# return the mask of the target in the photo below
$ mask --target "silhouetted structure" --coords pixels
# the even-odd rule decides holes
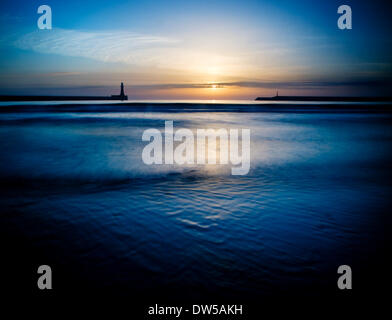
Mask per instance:
[[[321,96],[279,96],[277,91],[276,96],[270,97],[258,97],[254,100],[259,101],[311,101],[316,102],[314,101],[333,102],[388,102],[392,101],[392,97],[381,97],[377,96],[373,97],[351,97]]]
[[[19,95],[0,95],[0,101],[83,101],[106,100],[128,100],[128,96],[124,92],[124,86],[121,82],[121,88],[120,95],[102,96],[43,96],[35,95],[37,96]]]
[[[113,95],[112,94],[111,99],[116,100],[128,100],[128,96],[126,95],[125,95],[124,91],[124,87],[123,82],[121,82],[121,86],[120,95]]]

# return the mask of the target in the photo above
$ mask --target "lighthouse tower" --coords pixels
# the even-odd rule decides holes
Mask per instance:
[[[122,81],[121,84],[121,88],[120,95],[112,95],[110,99],[113,100],[128,100],[128,96],[126,94],[125,96],[124,89],[124,85]]]
[[[124,91],[124,85],[122,81],[121,83],[121,91],[120,96],[123,97],[125,96]],[[125,99],[120,99],[123,100]]]

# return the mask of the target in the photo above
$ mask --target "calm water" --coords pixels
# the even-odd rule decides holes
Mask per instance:
[[[212,297],[254,299],[268,295],[317,294],[336,289],[336,270],[340,264],[350,264],[355,271],[357,287],[368,285],[374,267],[383,264],[389,238],[387,232],[390,228],[392,137],[391,114],[356,112],[257,112],[253,113],[217,112],[46,112],[42,110],[38,112],[0,112],[0,158],[1,200],[0,230],[7,261],[13,261],[17,271],[34,273],[38,264],[52,265],[58,290],[73,290],[105,293],[128,294],[189,299]],[[141,159],[142,148],[147,144],[140,139],[146,128],[163,128],[165,120],[174,120],[174,128],[251,128],[251,170],[247,176],[230,176],[230,166],[146,166]]]

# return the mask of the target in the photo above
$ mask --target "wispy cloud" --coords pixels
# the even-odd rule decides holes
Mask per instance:
[[[234,54],[225,52],[215,51],[209,48],[200,48],[196,45],[184,44],[182,40],[153,35],[144,35],[126,31],[85,31],[62,29],[54,29],[50,30],[41,30],[29,33],[19,37],[12,42],[14,46],[20,49],[33,51],[39,53],[53,54],[65,56],[89,58],[98,61],[113,63],[122,63],[133,66],[165,69],[196,72],[208,74],[231,73],[236,68],[245,68],[246,64]]]
[[[135,82],[135,70],[121,66],[128,75],[116,77],[115,81],[131,79],[135,88],[146,90],[194,89],[210,88],[212,84],[219,88],[309,89],[318,88],[342,87],[375,88],[379,86],[391,86],[390,76],[386,78],[384,70],[389,70],[390,64],[370,65],[361,61],[361,65],[327,64],[320,67],[319,64],[305,63],[306,51],[299,55],[293,48],[285,43],[262,44],[243,48],[233,43],[223,47],[204,47],[197,42],[193,42],[188,39],[182,40],[162,36],[141,34],[127,31],[85,31],[62,29],[33,31],[13,39],[12,43],[16,48],[42,53],[87,58],[102,62],[117,63],[146,68],[141,68]],[[74,85],[76,81],[80,86],[89,83],[103,83],[108,84],[113,82],[110,78],[111,71],[102,75],[83,73],[83,69],[74,69],[69,72],[61,72],[61,67],[58,72],[44,73],[39,76],[42,85],[53,84]],[[36,77],[30,77],[34,84],[38,81]],[[8,76],[4,83],[10,82]],[[142,80],[143,71],[146,76]]]
[[[165,47],[169,47],[179,41],[177,40],[164,37],[149,35],[143,35],[131,32],[121,31],[87,32],[83,31],[60,29],[54,29],[50,30],[40,30],[26,34],[14,41],[14,45],[18,48],[26,50],[31,50],[39,53],[56,54],[65,56],[80,57],[84,57],[106,62],[121,62],[130,64],[134,63],[141,64],[148,63],[149,59],[148,50],[158,50]]]

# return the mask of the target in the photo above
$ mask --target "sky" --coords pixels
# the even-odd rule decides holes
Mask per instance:
[[[375,0],[369,1],[321,0],[317,1],[259,0],[196,0],[135,1],[73,0],[62,1],[52,0],[2,0],[0,6],[0,94],[51,95],[102,95],[119,94],[119,82],[124,82],[129,99],[253,99],[258,96],[274,96],[279,89],[279,95],[389,95],[392,87],[392,50],[390,8],[387,1]],[[340,30],[337,25],[338,17],[337,8],[343,4],[351,5],[352,13],[352,30]],[[44,4],[50,6],[52,11],[52,30],[42,30],[37,27],[38,7]]]

